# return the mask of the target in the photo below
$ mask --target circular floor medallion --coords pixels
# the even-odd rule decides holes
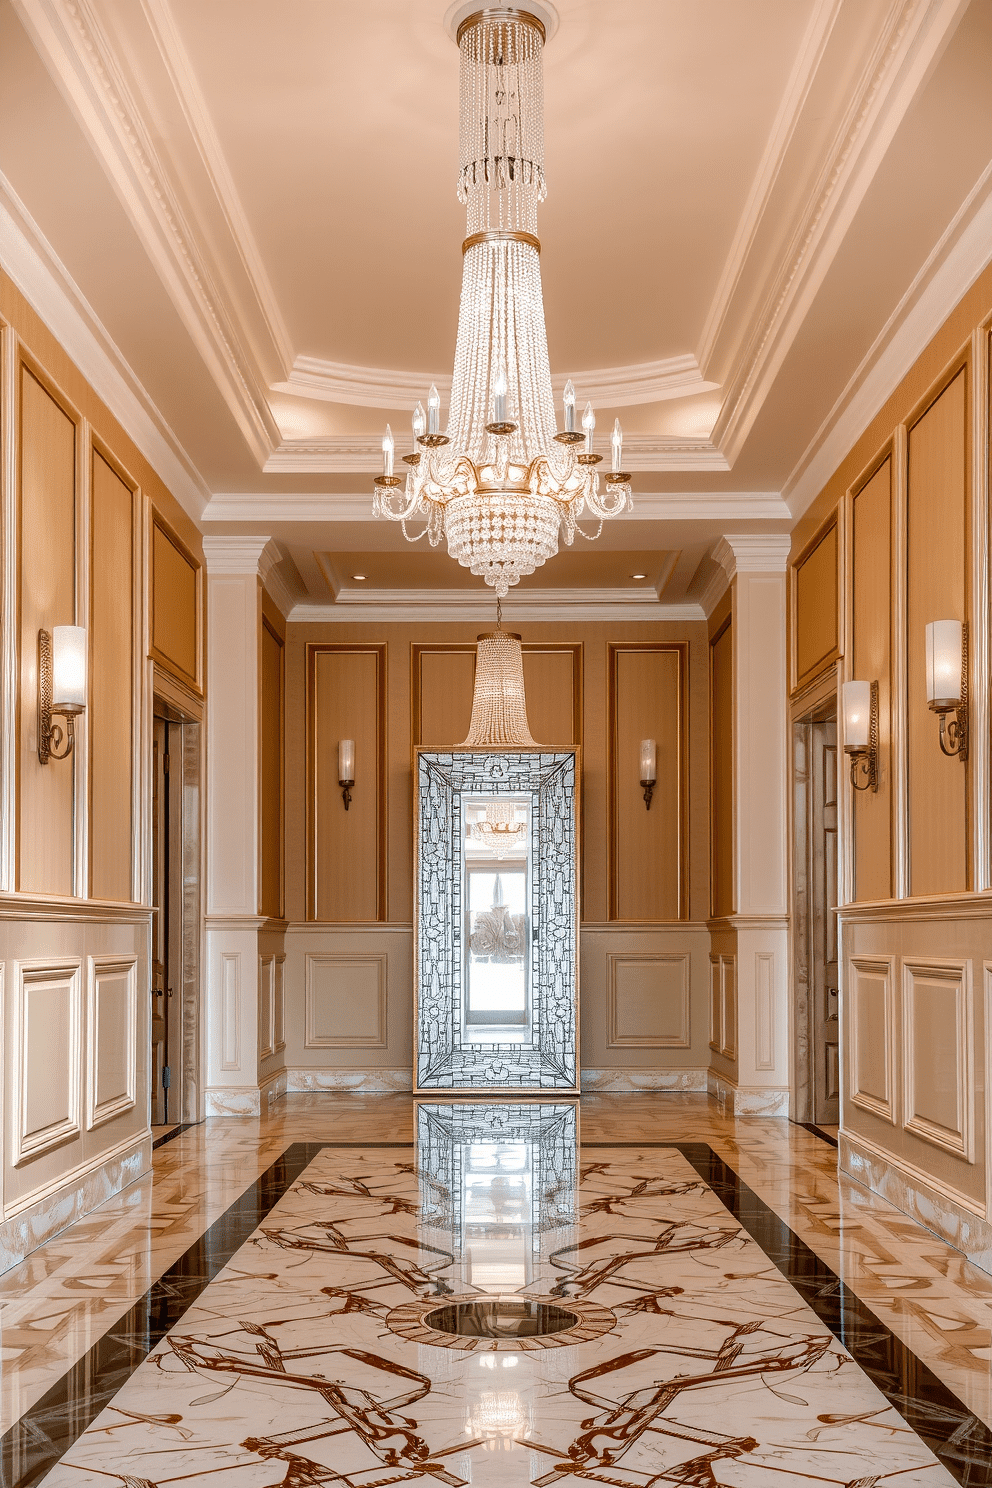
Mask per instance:
[[[592,1340],[613,1329],[616,1319],[610,1309],[584,1300],[543,1296],[471,1294],[440,1299],[434,1297],[403,1304],[389,1313],[386,1320],[391,1331],[409,1341],[462,1350],[508,1350],[523,1351],[570,1346]]]

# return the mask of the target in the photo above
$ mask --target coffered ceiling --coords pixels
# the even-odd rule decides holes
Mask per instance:
[[[440,553],[407,548],[395,527],[372,522],[370,490],[384,422],[401,431],[430,381],[450,379],[460,283],[463,212],[456,200],[458,54],[445,28],[442,0],[0,0],[0,262],[34,302],[206,531],[273,533],[301,602],[344,613],[353,598],[451,592],[453,605],[482,586]],[[722,531],[786,531],[992,252],[992,8],[985,0],[558,0],[560,27],[545,51],[548,200],[541,211],[542,267],[553,373],[598,403],[601,429],[623,417],[638,509],[595,545],[563,553],[525,585],[529,603],[621,602],[634,591],[643,611],[697,601],[711,572],[707,552]]]

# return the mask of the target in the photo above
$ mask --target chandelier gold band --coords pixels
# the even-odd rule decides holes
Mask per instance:
[[[481,633],[477,635],[477,641],[488,640],[498,638],[508,638],[512,640],[520,641],[522,638],[520,634],[506,631],[490,632]]]
[[[463,257],[471,248],[483,243],[504,241],[524,243],[535,248],[540,255],[541,245],[539,238],[528,232],[517,230],[496,230],[492,229],[478,232],[471,235],[464,240],[462,246]]]
[[[532,26],[540,35],[542,43],[546,42],[546,33],[544,25],[539,17],[530,12],[512,7],[489,7],[473,13],[462,21],[456,32],[456,42],[459,46],[465,32],[487,21],[497,21],[518,22]]]

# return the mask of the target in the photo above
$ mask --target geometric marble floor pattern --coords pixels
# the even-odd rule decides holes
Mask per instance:
[[[770,1258],[752,1238],[757,1213],[771,1214],[703,1145],[577,1145],[574,1106],[543,1107],[528,1130],[521,1110],[438,1105],[421,1109],[417,1146],[322,1147],[299,1172],[256,1230],[204,1288],[44,1481],[52,1488],[115,1482],[129,1488],[210,1481],[222,1488],[334,1483],[357,1488],[420,1481],[483,1486],[595,1482],[634,1488],[674,1483],[741,1488],[988,1483],[978,1463],[951,1475],[823,1321],[836,1299],[820,1268],[814,1293],[796,1291],[780,1254]],[[461,1309],[455,1303],[500,1298],[502,1309]],[[532,1332],[542,1317],[558,1323],[558,1333]]]

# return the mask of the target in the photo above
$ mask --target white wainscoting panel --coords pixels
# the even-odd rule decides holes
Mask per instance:
[[[81,1133],[81,962],[76,960],[25,960],[14,963],[14,1023],[13,1160],[15,1167],[40,1156]]]
[[[607,991],[608,1047],[690,1048],[690,956],[688,952],[648,953],[611,953],[607,954]]]
[[[221,992],[221,1068],[226,1071],[239,1070],[241,1066],[240,1045],[240,954],[236,952],[220,952]]]
[[[755,952],[755,1069],[773,1069],[775,1065],[774,990],[774,952]]]
[[[732,955],[720,955],[721,989],[721,1034],[723,1045],[720,1051],[724,1057],[733,1060],[737,1058],[737,1006],[736,983],[736,957]]]
[[[722,1021],[723,1013],[721,969],[721,959],[719,955],[710,954],[710,1028],[709,1047],[716,1052],[721,1052],[724,1044]]]
[[[265,1058],[272,1054],[274,1046],[274,957],[270,955],[259,957],[259,1058]]]
[[[134,1108],[136,1101],[137,1068],[136,1045],[138,960],[135,955],[121,957],[92,955],[88,959],[87,990],[87,1063],[86,1128],[92,1130]]]
[[[896,1031],[894,965],[892,957],[853,956],[849,961],[851,1099],[855,1105],[894,1124],[896,1120]]]
[[[383,1049],[387,1047],[387,954],[308,953],[306,957],[305,988],[305,1049],[358,1048]]]
[[[272,1004],[273,1021],[272,1026],[273,1030],[272,1041],[274,1052],[281,1052],[286,1048],[285,1025],[285,969],[286,957],[284,953],[274,957],[273,999]]]
[[[969,1161],[974,1161],[974,1110],[975,1098],[971,962],[929,959],[906,959],[903,963],[904,1128],[916,1136]]]

